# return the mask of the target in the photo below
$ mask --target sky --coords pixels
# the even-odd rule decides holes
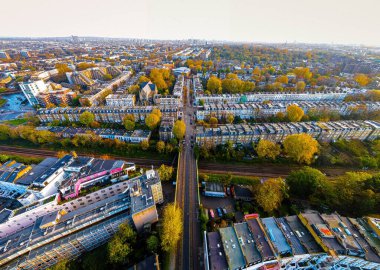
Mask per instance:
[[[249,42],[291,42],[349,44],[358,44],[380,46],[380,0],[195,0],[13,0],[0,0],[1,15],[0,20],[0,37],[51,37],[76,35],[86,36],[159,39],[198,39],[240,41]]]

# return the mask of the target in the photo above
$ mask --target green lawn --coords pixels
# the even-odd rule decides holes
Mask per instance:
[[[5,121],[3,123],[15,126],[21,125],[26,123],[28,121],[24,118],[18,118],[20,119],[16,119]]]
[[[4,106],[6,104],[7,100],[3,98],[0,98],[0,107]]]

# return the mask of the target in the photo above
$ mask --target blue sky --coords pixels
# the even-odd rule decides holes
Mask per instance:
[[[360,44],[380,46],[380,0],[268,0],[149,0],[4,0],[0,0],[1,14],[0,36],[67,36],[71,35],[90,36],[125,37],[164,39],[185,39],[190,38],[258,42],[295,42]]]

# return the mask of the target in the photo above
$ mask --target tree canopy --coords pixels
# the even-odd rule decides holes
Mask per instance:
[[[186,126],[184,121],[182,120],[177,120],[174,124],[173,129],[173,133],[175,137],[179,140],[183,139],[185,135],[186,131]]]
[[[283,199],[284,199],[286,195],[285,188],[285,184],[282,178],[271,178],[256,187],[255,195],[255,199],[259,205],[265,210],[263,211],[270,212],[279,208]]]
[[[256,147],[256,151],[259,157],[262,158],[269,158],[274,160],[280,153],[281,152],[280,147],[279,145],[273,142],[263,139],[261,140],[260,140]]]
[[[319,145],[317,141],[308,134],[304,133],[296,134],[288,135],[283,142],[284,150],[287,155],[296,162],[301,163],[311,164],[313,162],[315,153],[318,153]]]
[[[294,104],[287,106],[287,118],[292,122],[297,122],[301,120],[304,115],[304,111],[298,105]]]
[[[89,126],[95,121],[95,115],[93,113],[87,111],[83,112],[79,117],[79,121],[84,125]]]
[[[173,203],[166,205],[163,211],[162,223],[161,238],[161,246],[164,251],[168,252],[174,250],[177,245],[178,241],[180,240],[183,228],[182,213],[181,208],[177,206]]]

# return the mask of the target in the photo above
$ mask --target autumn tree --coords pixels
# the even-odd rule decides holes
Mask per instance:
[[[232,124],[234,121],[234,115],[230,113],[229,113],[226,118],[226,122],[230,124]]]
[[[222,92],[222,83],[220,79],[215,76],[211,76],[208,81],[207,84],[207,90],[214,94],[216,93],[221,94]]]
[[[153,113],[150,113],[145,119],[145,124],[147,125],[150,130],[154,130],[158,125],[160,121],[160,119],[158,115]]]
[[[279,82],[283,84],[288,84],[288,77],[285,75],[280,75],[282,76],[278,76],[276,79],[276,82]]]
[[[162,115],[161,111],[157,108],[154,108],[151,113],[156,115],[160,118],[158,119],[161,119]]]
[[[183,139],[185,135],[186,131],[186,126],[184,121],[182,120],[177,120],[174,124],[173,129],[173,133],[175,137],[179,140]]]
[[[181,208],[176,205],[172,203],[167,205],[166,205],[163,211],[162,225],[161,236],[161,246],[163,251],[169,252],[174,250],[181,236],[183,228],[182,213]]]
[[[213,117],[210,117],[209,122],[209,123],[211,126],[212,127],[217,127],[218,122],[217,118]]]
[[[149,141],[148,140],[144,140],[140,142],[140,145],[141,149],[145,151],[149,149]]]
[[[280,146],[277,144],[268,140],[262,139],[261,139],[257,145],[256,147],[256,151],[259,157],[262,158],[269,158],[274,160],[280,153]]]
[[[309,68],[303,67],[298,67],[293,70],[293,73],[298,77],[296,78],[301,79],[310,80],[312,77],[312,73]]]
[[[363,74],[356,74],[354,78],[357,83],[361,86],[363,87],[367,85],[370,81],[369,77],[367,75]]]
[[[283,143],[285,153],[293,160],[299,163],[303,163],[310,164],[313,162],[315,153],[318,153],[319,145],[317,141],[310,135],[305,133],[297,134],[288,135],[285,139]]]
[[[165,142],[163,141],[158,141],[156,145],[156,149],[158,153],[164,153],[165,149]]]
[[[282,178],[270,178],[263,183],[257,186],[255,192],[255,199],[259,206],[263,208],[263,210],[267,212],[271,212],[277,209],[281,206],[281,202],[282,202],[286,195],[286,186]]]
[[[295,104],[294,104],[287,106],[287,118],[292,122],[297,122],[301,120],[304,114],[304,111],[300,107]]]
[[[175,169],[171,166],[167,166],[163,164],[159,167],[158,172],[159,176],[161,181],[168,181],[172,178],[174,170]]]
[[[133,114],[128,114],[124,116],[123,120],[123,124],[126,130],[130,131],[134,130],[135,126],[135,118]]]
[[[296,89],[299,91],[303,91],[305,89],[306,85],[304,81],[298,81],[296,85]]]
[[[79,117],[79,121],[84,125],[89,126],[91,126],[89,125],[95,121],[95,115],[92,113],[88,111],[83,112]]]

